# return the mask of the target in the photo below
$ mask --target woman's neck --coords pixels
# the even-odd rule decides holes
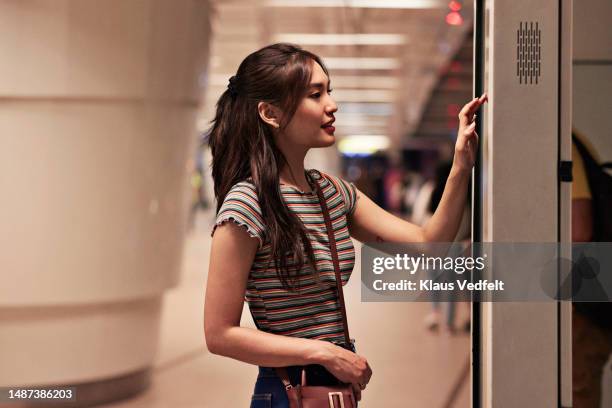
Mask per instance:
[[[287,162],[280,171],[280,182],[287,185],[291,185],[303,191],[310,191],[311,187],[306,178],[304,164],[304,159],[305,155],[299,155],[296,157],[288,157],[285,155]]]

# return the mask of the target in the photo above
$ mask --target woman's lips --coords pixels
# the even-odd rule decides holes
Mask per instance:
[[[335,127],[333,126],[326,126],[322,128],[328,133],[328,134],[333,135],[334,131],[335,131]]]

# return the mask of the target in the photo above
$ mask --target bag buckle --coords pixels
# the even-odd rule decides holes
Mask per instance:
[[[342,392],[330,392],[328,393],[329,403],[329,408],[341,408],[345,408],[343,395]],[[340,402],[340,406],[338,407],[336,405],[334,401],[334,396],[337,396]]]

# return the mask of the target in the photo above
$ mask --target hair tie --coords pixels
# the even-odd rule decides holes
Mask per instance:
[[[238,79],[237,76],[233,75],[229,80],[227,87],[232,97],[234,98],[238,95],[237,84]]]

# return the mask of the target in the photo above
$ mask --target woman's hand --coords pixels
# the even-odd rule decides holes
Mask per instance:
[[[455,146],[455,152],[453,165],[457,170],[464,171],[470,171],[475,163],[479,140],[478,135],[475,130],[475,125],[476,111],[489,99],[485,92],[481,97],[474,99],[463,107],[459,114],[459,127],[457,140]]]
[[[327,370],[342,382],[351,384],[355,392],[355,396],[358,401],[361,399],[361,390],[365,389],[372,375],[372,371],[365,357],[364,357],[331,343],[327,343],[329,356],[323,364]]]

